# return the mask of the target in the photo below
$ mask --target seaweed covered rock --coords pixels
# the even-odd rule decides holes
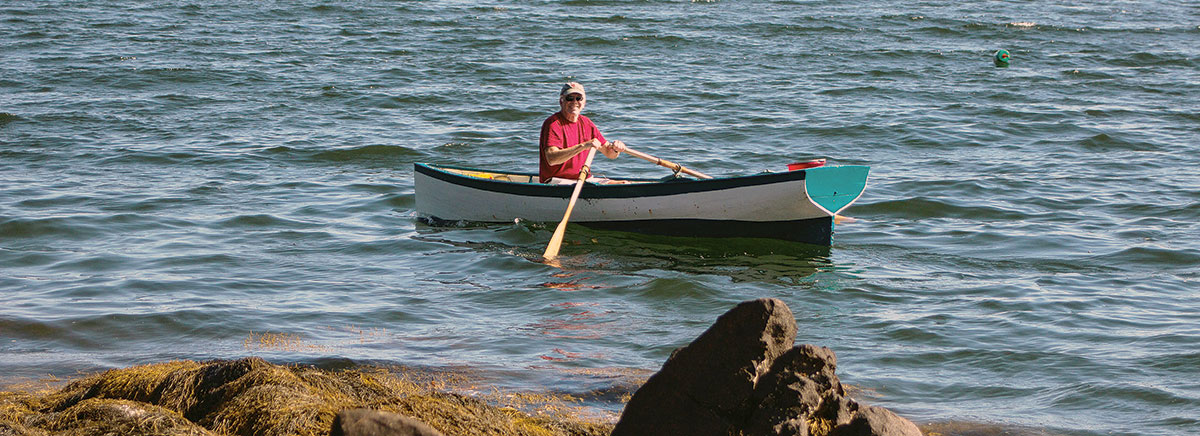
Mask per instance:
[[[191,436],[216,436],[214,433],[188,420],[175,411],[145,403],[135,401],[114,399],[89,399],[77,403],[59,412],[39,416],[29,421],[32,427],[41,428],[54,434],[136,435],[149,434]]]
[[[707,435],[888,436],[921,436],[921,432],[913,423],[883,408],[860,405],[848,397],[836,374],[836,356],[830,348],[807,345],[792,347],[797,330],[793,315],[783,302],[773,299],[762,299],[742,303],[723,315],[695,341],[674,353],[654,376],[634,394],[613,431],[613,436],[673,434]]]
[[[394,414],[412,417],[407,428],[422,430],[412,434],[493,435],[525,435],[598,436],[610,433],[611,425],[581,422],[566,416],[531,416],[514,409],[490,404],[483,400],[435,390],[380,370],[329,371],[309,367],[274,365],[256,357],[230,361],[192,362],[171,362],[111,370],[73,382],[56,392],[0,392],[0,434],[45,435],[80,435],[103,434],[176,436],[238,435],[275,436],[323,436],[335,431],[334,421],[342,414],[343,418],[353,415],[382,417]],[[398,429],[400,420],[375,419],[377,434],[406,434],[383,432]],[[353,409],[368,409],[373,412],[342,413]]]
[[[336,416],[329,436],[444,436],[441,432],[420,421],[410,417],[398,414],[365,409],[353,409],[343,411]]]

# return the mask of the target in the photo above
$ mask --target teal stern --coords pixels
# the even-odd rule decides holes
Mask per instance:
[[[831,166],[806,169],[806,181],[805,185],[808,196],[813,203],[828,212],[830,216],[834,216],[847,207],[860,197],[865,189],[870,167],[858,165],[847,165],[845,166]]]

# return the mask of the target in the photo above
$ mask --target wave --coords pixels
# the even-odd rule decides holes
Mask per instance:
[[[1011,221],[1020,221],[1032,217],[1026,213],[994,206],[964,205],[955,202],[929,198],[914,197],[906,199],[884,201],[867,204],[860,204],[853,207],[856,215],[885,215],[891,219],[959,218],[978,220]]]
[[[490,109],[473,112],[475,115],[481,118],[503,122],[526,122],[531,119],[535,119],[545,114],[544,112],[537,112],[525,110],[513,109]]]
[[[265,150],[260,153],[276,158],[295,159],[306,161],[337,163],[370,162],[392,165],[403,162],[412,162],[424,157],[424,153],[406,147],[395,145],[368,145],[359,147],[328,150],[299,149],[287,146],[276,146]]]
[[[423,156],[423,154],[403,146],[389,145],[370,145],[347,149],[339,149],[317,152],[312,154],[312,158],[316,160],[335,162],[348,162],[366,160],[376,160],[380,159],[401,160]]]
[[[1084,382],[1065,385],[1046,390],[1042,395],[1050,408],[1099,408],[1103,409],[1139,407],[1149,410],[1160,408],[1158,412],[1149,416],[1158,415],[1175,407],[1179,407],[1181,403],[1198,403],[1169,390],[1147,385],[1115,381],[1111,383],[1100,383]]]
[[[51,236],[68,240],[86,240],[100,233],[99,229],[89,223],[80,222],[77,218],[71,217],[36,218],[10,218],[0,222],[0,236],[6,239],[13,238],[37,238]]]
[[[4,332],[6,337],[12,338],[19,343],[16,350],[9,349],[5,352],[27,352],[56,349],[46,343],[51,341],[58,342],[63,341],[72,342],[76,345],[95,345],[90,341],[82,340],[73,328],[66,326],[61,322],[47,322],[19,317],[0,317],[0,331]]]
[[[1116,57],[1109,58],[1106,63],[1118,66],[1137,68],[1152,67],[1169,67],[1192,68],[1200,67],[1200,63],[1194,58],[1182,53],[1167,53],[1135,52]],[[1113,54],[1111,53],[1104,53],[1105,56]]]
[[[614,35],[612,36],[592,36],[576,37],[569,40],[573,43],[583,47],[617,47],[625,44],[621,37]],[[634,36],[630,39],[635,39],[643,41],[659,41],[659,36]],[[674,37],[677,41],[672,42],[675,43],[684,42],[683,38]]]
[[[568,0],[561,3],[560,4],[564,6],[571,6],[575,7],[584,6],[602,7],[607,6],[626,6],[632,3],[654,3],[650,0],[631,0],[633,1],[625,0]]]
[[[189,164],[206,156],[194,153],[182,152],[165,152],[133,151],[127,150],[118,153],[116,156],[105,158],[99,162],[104,165],[113,165],[133,163],[141,163],[163,165],[176,165]]]
[[[316,5],[318,6],[313,6],[308,9],[313,12],[324,13],[342,13],[355,11],[353,9],[349,9],[345,7],[338,5]]]
[[[1200,351],[1191,351],[1187,348],[1194,343],[1197,335],[1174,335],[1170,338],[1165,338],[1161,335],[1152,339],[1157,342],[1167,341],[1175,344],[1178,352],[1163,354],[1158,354],[1141,358],[1137,362],[1138,366],[1169,371],[1181,375],[1188,375],[1200,372]]]
[[[453,103],[454,98],[451,96],[436,94],[420,93],[418,94],[405,94],[393,95],[382,100],[378,98],[371,98],[372,107],[385,108],[393,109],[406,107],[411,105],[426,106],[438,106]],[[411,74],[411,71],[403,70],[388,70],[388,74],[396,73]]]
[[[1184,268],[1192,268],[1200,264],[1200,250],[1192,249],[1175,249],[1145,246],[1137,246],[1124,249],[1117,252],[1099,255],[1090,259],[1102,263],[1127,266],[1133,269],[1145,268],[1160,271],[1167,267]]]
[[[869,95],[878,93],[881,89],[874,86],[854,86],[856,87],[834,88],[828,88],[817,91],[816,94],[821,95],[826,95],[834,97],[852,96],[859,95]]]
[[[251,215],[241,215],[221,220],[213,225],[218,228],[261,228],[294,229],[318,228],[325,226],[320,223],[307,222],[282,218],[268,214],[255,214]]]
[[[1101,152],[1130,150],[1139,151],[1151,151],[1159,149],[1156,145],[1150,142],[1133,141],[1125,139],[1123,134],[1116,133],[1098,133],[1087,138],[1077,141],[1078,146],[1090,151]]]
[[[745,27],[742,31],[735,33],[751,33],[766,37],[805,36],[824,36],[848,34],[857,35],[861,33],[861,29],[831,21],[815,19],[810,19],[803,22],[778,23],[764,22],[751,22],[739,27]]]

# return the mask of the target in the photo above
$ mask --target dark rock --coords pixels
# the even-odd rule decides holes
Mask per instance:
[[[843,396],[830,394],[823,398],[821,406],[811,417],[814,422],[818,422],[825,431],[822,433],[826,433],[832,428],[849,423],[861,406],[853,400]]]
[[[922,436],[920,429],[912,422],[884,408],[871,406],[862,406],[854,414],[851,420],[847,423],[836,427],[830,432],[828,436]]]
[[[913,423],[885,409],[861,405],[847,397],[836,373],[837,359],[832,349],[810,345],[792,347],[796,332],[795,320],[789,309],[779,300],[761,299],[740,304],[719,318],[716,323],[689,345],[676,351],[656,374],[634,393],[613,431],[613,436],[685,434],[689,435],[856,436],[920,436],[920,431]]]
[[[413,418],[398,414],[366,409],[351,409],[340,412],[335,418],[329,436],[444,436],[441,432],[420,421]]]
[[[792,313],[783,302],[775,299],[760,299],[740,304],[718,318],[714,324],[689,345],[676,351],[656,374],[634,394],[613,431],[614,436],[633,434],[704,434],[725,435],[741,427],[756,407],[751,398],[756,382],[768,371],[774,360],[793,346],[797,327]]]
[[[783,399],[771,397],[793,397],[800,394],[795,400],[800,402],[796,406],[805,406],[805,412],[810,413],[819,406],[819,399],[828,394],[844,396],[844,390],[836,374],[836,357],[833,351],[828,348],[805,344],[791,349],[775,360],[768,372],[759,379],[754,395],[754,400],[761,410],[763,401],[777,401]]]
[[[813,380],[790,371],[773,371],[763,377],[755,392],[755,401],[758,406],[747,423],[746,429],[748,434],[779,435],[809,434],[806,420],[796,418],[813,416],[823,403],[825,394],[831,390]],[[797,355],[795,348],[779,360],[773,368],[779,368],[781,362],[792,361],[787,357]],[[805,423],[802,427],[796,422]]]
[[[743,432],[743,434],[752,435],[783,436],[810,436],[809,425],[805,419],[800,417],[794,417],[777,423],[769,428],[759,429],[749,429]]]
[[[771,371],[776,377],[806,377],[818,383],[822,391],[832,390],[840,396],[845,396],[844,391],[836,374],[837,361],[835,353],[829,348],[806,344],[794,348],[777,360]]]

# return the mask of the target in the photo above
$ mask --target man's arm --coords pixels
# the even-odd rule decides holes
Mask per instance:
[[[599,140],[594,138],[586,142],[569,147],[564,148],[560,148],[549,146],[543,149],[547,162],[551,165],[559,165],[567,161],[576,155],[590,147],[599,148],[603,145]],[[606,156],[609,154],[605,152]]]

